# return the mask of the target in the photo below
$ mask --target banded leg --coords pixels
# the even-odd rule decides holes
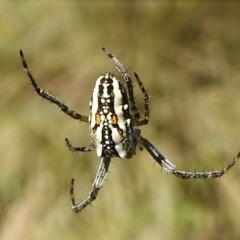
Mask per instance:
[[[81,147],[73,145],[72,145],[68,139],[69,138],[65,138],[65,142],[68,148],[73,152],[79,151],[80,152],[89,152],[95,150],[96,146],[96,144],[94,143],[91,144],[87,147]]]
[[[142,137],[141,138],[140,143],[156,161],[157,162],[160,164],[163,169],[169,173],[173,174],[173,173],[176,169],[175,165],[173,164],[160,153],[148,140]]]
[[[74,179],[71,180],[70,190],[70,194],[72,209],[76,213],[82,210],[90,204],[91,204],[91,202],[95,200],[97,196],[99,191],[103,185],[103,183],[106,177],[111,160],[112,159],[108,157],[104,157],[101,162],[95,179],[93,185],[93,187],[91,191],[87,196],[85,200],[80,203],[78,203],[75,201],[74,190]]]
[[[79,120],[84,122],[88,122],[88,116],[82,115],[76,112],[71,110],[56,97],[47,92],[40,88],[33,76],[33,75],[28,66],[23,53],[21,49],[20,51],[20,55],[23,67],[26,73],[30,80],[30,81],[38,95],[39,95],[45,99],[57,105],[63,112],[71,117],[71,118]]]
[[[184,179],[195,178],[193,179],[202,178],[219,178],[229,171],[235,164],[236,162],[240,157],[240,151],[238,154],[230,163],[220,171],[200,172],[192,172],[180,171],[176,169],[174,165],[161,154],[147,139],[141,138],[141,142],[142,144],[153,158],[162,166],[164,170],[165,170],[169,173],[174,175],[177,177]]]
[[[137,122],[137,126],[142,126],[148,124],[149,118],[149,100],[150,98],[145,89],[144,86],[137,73],[134,73],[134,75],[142,92],[144,101],[144,117],[143,119],[139,119]]]
[[[129,75],[126,71],[123,66],[115,56],[105,48],[102,48],[102,49],[114,63],[119,72],[122,74],[125,80],[128,92],[129,100],[130,106],[131,104],[131,109],[134,115],[134,118],[137,122],[140,118],[140,115],[137,107],[135,101],[133,92],[133,88],[132,81]]]

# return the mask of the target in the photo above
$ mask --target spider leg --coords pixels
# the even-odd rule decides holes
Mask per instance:
[[[89,152],[95,150],[96,146],[96,144],[94,143],[91,144],[87,147],[81,147],[73,145],[72,145],[68,139],[69,138],[65,138],[65,142],[67,146],[71,151],[76,152],[76,151],[83,152]]]
[[[99,191],[103,185],[103,183],[106,177],[111,160],[111,158],[109,157],[103,157],[103,158],[100,164],[96,177],[94,181],[92,190],[91,191],[87,196],[85,200],[80,203],[78,203],[75,201],[74,190],[74,179],[71,180],[70,189],[70,195],[72,207],[72,210],[77,213],[78,212],[82,210],[90,204],[91,204],[91,202],[95,200],[97,196]]]
[[[23,53],[21,49],[20,51],[20,55],[23,67],[33,86],[38,95],[39,95],[45,99],[57,105],[63,112],[71,117],[71,118],[79,120],[84,122],[88,122],[88,116],[83,115],[71,110],[56,97],[47,92],[40,88],[33,76],[33,75],[28,66]]]
[[[144,117],[143,119],[139,119],[137,122],[137,126],[140,126],[148,124],[149,118],[149,100],[150,98],[146,91],[144,86],[137,73],[134,73],[134,75],[143,94],[144,104]]]
[[[132,113],[133,111],[135,121],[138,122],[139,118],[140,120],[140,115],[137,107],[135,101],[133,91],[133,87],[131,78],[124,68],[123,66],[115,56],[105,48],[102,48],[102,49],[114,63],[119,72],[122,74],[125,80],[127,88],[129,98],[129,102],[131,107]]]
[[[169,173],[174,175],[177,177],[184,179],[195,178],[193,179],[200,178],[219,178],[229,171],[228,170],[234,166],[236,162],[240,157],[240,151],[237,156],[220,171],[200,172],[192,172],[180,171],[176,169],[174,165],[161,154],[148,140],[141,137],[141,143],[146,149],[149,153],[163,168],[165,170]]]
[[[174,164],[173,164],[160,153],[148,140],[142,137],[141,136],[140,144],[145,147],[148,152],[156,161],[157,162],[161,165],[163,169],[169,173],[173,174],[176,169]]]

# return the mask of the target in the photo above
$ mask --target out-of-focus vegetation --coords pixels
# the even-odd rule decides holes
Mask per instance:
[[[1,149],[0,172],[0,239],[6,240],[81,239],[130,239],[134,240],[159,239],[238,239],[240,235],[239,225],[240,219],[240,183],[239,179],[240,165],[238,164],[225,176],[218,180],[193,180],[185,181],[166,174],[151,158],[145,151],[139,153],[131,160],[114,159],[104,186],[96,202],[82,213],[76,215],[70,210],[69,183],[71,178],[76,178],[76,196],[79,201],[90,189],[100,162],[95,152],[80,155],[69,152],[64,144],[64,138],[68,137],[75,145],[86,146],[91,142],[87,125],[71,119],[62,113],[54,105],[42,100],[33,90],[22,68],[18,52],[21,48],[39,84],[67,103],[69,107],[84,114],[89,114],[88,104],[95,79],[104,72],[113,71],[120,77],[113,64],[102,51],[100,47],[106,47],[116,55],[132,75],[135,70],[143,81],[151,97],[151,117],[149,125],[142,128],[142,134],[148,139],[181,170],[204,170],[221,169],[240,149],[240,27],[240,5],[236,3],[189,3],[185,1],[177,3],[143,3],[137,0],[134,4],[109,2],[84,4],[73,1],[22,1],[1,1],[0,6],[0,80],[0,98],[1,112],[0,123]],[[142,107],[142,96],[136,86],[137,104]]]

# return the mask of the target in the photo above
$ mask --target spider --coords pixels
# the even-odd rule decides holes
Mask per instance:
[[[75,213],[82,210],[96,199],[99,191],[103,185],[112,158],[117,157],[131,159],[136,153],[137,146],[142,151],[144,147],[150,155],[167,172],[183,179],[198,178],[219,178],[227,172],[232,167],[233,167],[240,156],[240,153],[225,167],[221,171],[199,172],[192,172],[180,171],[156,149],[154,145],[142,136],[139,127],[148,124],[149,118],[149,96],[144,87],[137,73],[133,73],[143,95],[144,105],[144,116],[142,119],[135,103],[132,80],[130,76],[116,57],[105,48],[101,48],[113,62],[118,70],[123,76],[125,83],[120,82],[111,72],[107,72],[98,78],[93,89],[90,104],[90,115],[86,116],[71,110],[56,97],[45,91],[38,85],[26,62],[23,52],[20,49],[20,55],[23,67],[33,86],[38,95],[55,104],[66,114],[72,118],[90,124],[91,137],[93,138],[93,143],[86,147],[73,146],[70,141],[65,137],[66,146],[73,152],[87,152],[96,150],[98,157],[102,158],[100,165],[93,184],[92,190],[80,204],[75,201],[74,190],[74,179],[71,180],[70,187],[70,194],[72,209]]]

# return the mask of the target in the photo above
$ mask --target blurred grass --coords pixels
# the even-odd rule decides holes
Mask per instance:
[[[29,1],[19,2],[1,1],[0,5],[1,35],[0,47],[1,59],[1,76],[0,101],[1,108],[0,129],[1,134],[0,217],[0,239],[116,239],[239,239],[240,204],[238,198],[240,191],[240,184],[237,178],[240,172],[239,164],[220,180],[194,181],[184,181],[165,174],[145,151],[139,153],[131,160],[114,159],[106,182],[97,201],[85,211],[77,215],[71,212],[69,196],[69,181],[73,176],[76,180],[76,195],[79,200],[89,191],[100,161],[94,152],[81,155],[70,153],[64,145],[64,138],[67,137],[74,143],[82,146],[90,143],[88,127],[65,116],[53,105],[41,100],[33,91],[23,71],[18,54],[19,49],[23,49],[26,58],[39,84],[67,103],[69,107],[84,114],[89,114],[88,104],[95,79],[104,71],[113,71],[120,77],[113,65],[100,49],[105,46],[116,55],[132,75],[135,70],[143,81],[151,97],[151,123],[142,129],[142,134],[182,170],[210,170],[220,168],[230,161],[239,150],[239,132],[240,108],[238,94],[240,83],[240,29],[240,6],[237,2],[225,3],[194,3],[181,2],[143,3],[137,0],[134,4],[113,2],[91,3],[78,3],[74,1],[55,1],[48,3],[44,1]],[[142,97],[136,86],[137,104],[142,107]]]

